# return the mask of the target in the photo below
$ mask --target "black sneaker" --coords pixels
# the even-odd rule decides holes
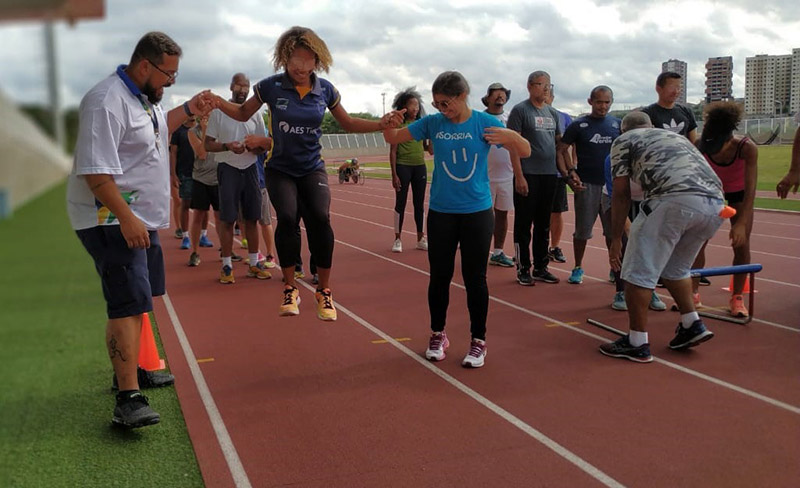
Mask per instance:
[[[533,279],[537,281],[541,281],[552,284],[559,283],[560,280],[554,275],[547,270],[547,268],[538,270],[534,270],[532,274]]]
[[[528,269],[519,269],[517,275],[517,280],[520,285],[525,286],[534,286],[535,284],[531,275]]]
[[[137,366],[137,377],[140,390],[141,389],[165,387],[174,384],[174,377],[171,373],[149,371]],[[116,375],[114,373],[112,380],[112,390],[118,390],[118,383]]]
[[[649,344],[646,343],[638,347],[632,346],[629,341],[629,336],[625,335],[616,341],[601,345],[599,349],[601,353],[607,356],[627,359],[635,362],[644,363],[652,362],[653,358],[650,351]]]
[[[548,257],[552,260],[561,263],[565,263],[567,260],[562,251],[560,247],[553,247],[548,249]]]
[[[704,276],[699,278],[699,285],[702,286],[710,286],[711,284],[710,280],[706,277]]]
[[[690,328],[684,328],[680,322],[676,329],[676,336],[670,341],[669,346],[672,349],[677,350],[692,347],[711,339],[714,335],[712,331],[707,330],[702,320],[695,320]]]
[[[129,429],[138,428],[156,424],[160,422],[160,415],[150,407],[147,397],[137,390],[132,393],[128,392],[117,394],[116,404],[112,419],[112,423],[121,427]]]

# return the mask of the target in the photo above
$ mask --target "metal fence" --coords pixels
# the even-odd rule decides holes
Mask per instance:
[[[772,144],[791,143],[798,125],[792,117],[746,119],[741,121],[737,133],[743,135],[748,134],[754,138],[756,142],[760,144],[766,142],[775,134]],[[702,131],[703,121],[698,121],[698,136]]]
[[[378,132],[359,134],[323,134],[320,141],[323,148],[327,150],[339,150],[337,149],[349,150],[379,148],[388,150],[388,145],[385,141],[381,133]]]

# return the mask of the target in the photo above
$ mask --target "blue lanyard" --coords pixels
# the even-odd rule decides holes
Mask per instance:
[[[131,93],[139,100],[143,108],[151,120],[156,138],[156,142],[158,143],[159,135],[160,134],[158,120],[156,115],[149,104],[147,98],[128,76],[123,70],[128,66],[124,65],[119,65],[117,68],[116,73],[122,80]]]

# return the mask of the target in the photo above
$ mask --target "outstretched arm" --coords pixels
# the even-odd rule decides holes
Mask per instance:
[[[330,111],[333,116],[345,131],[353,133],[363,133],[380,131],[389,128],[394,128],[402,125],[405,109],[398,111],[393,111],[386,114],[379,120],[368,120],[350,116],[340,103]]]

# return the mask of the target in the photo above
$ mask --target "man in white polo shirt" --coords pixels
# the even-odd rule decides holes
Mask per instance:
[[[152,31],[139,40],[128,65],[120,65],[115,72],[94,86],[84,97],[80,105],[79,126],[73,169],[68,178],[67,193],[67,210],[72,225],[84,246],[92,257],[101,280],[107,311],[106,345],[115,374],[114,383],[118,390],[112,423],[128,428],[142,427],[160,422],[160,415],[153,410],[138,388],[172,384],[172,375],[149,373],[137,367],[142,316],[152,310],[152,296],[163,295],[165,290],[163,257],[156,230],[169,227],[170,179],[169,134],[190,117],[207,113],[216,103],[210,92],[203,92],[165,114],[159,104],[165,89],[173,84],[177,76],[181,49],[168,35]]]
[[[240,122],[229,117],[218,110],[214,110],[210,115],[206,133],[205,146],[207,151],[216,153],[217,169],[220,206],[220,235],[223,262],[219,283],[230,284],[235,283],[232,267],[233,228],[238,216],[240,207],[245,226],[245,235],[247,242],[249,257],[249,266],[247,276],[268,280],[271,276],[264,263],[258,261],[259,236],[257,224],[261,217],[262,198],[256,165],[259,154],[263,154],[271,145],[271,140],[267,137],[262,111],[257,111],[247,122]],[[237,73],[232,78],[230,87],[232,95],[231,101],[240,104],[245,102],[250,89],[249,80],[243,73]]]

